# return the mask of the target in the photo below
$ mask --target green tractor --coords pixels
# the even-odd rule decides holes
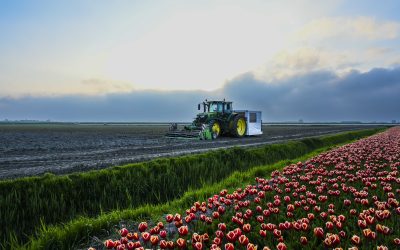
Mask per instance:
[[[227,136],[242,137],[246,135],[247,127],[247,121],[243,112],[237,112],[232,109],[232,102],[224,101],[209,101],[205,100],[202,104],[198,104],[198,110],[202,110],[203,112],[198,114],[194,120],[190,125],[184,126],[184,129],[179,131],[177,128],[177,124],[172,124],[169,133],[165,136],[176,138],[190,138],[211,139],[215,139],[221,136]]]

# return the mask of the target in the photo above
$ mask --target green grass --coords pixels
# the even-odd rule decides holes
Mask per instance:
[[[243,187],[254,182],[254,177],[269,177],[272,171],[281,169],[291,163],[296,163],[299,161],[304,161],[317,155],[333,148],[333,146],[326,146],[315,150],[300,157],[290,160],[283,160],[273,164],[254,167],[245,171],[235,171],[228,177],[217,183],[210,185],[204,185],[201,189],[188,191],[183,194],[181,198],[175,200],[164,204],[154,205],[145,205],[135,209],[118,210],[100,215],[96,218],[81,217],[70,222],[64,225],[42,228],[38,238],[32,238],[29,244],[22,246],[14,246],[15,248],[38,249],[71,249],[88,245],[91,236],[101,236],[104,230],[109,230],[121,221],[131,220],[135,221],[148,220],[158,221],[161,217],[167,213],[174,213],[178,212],[182,213],[196,201],[203,201],[214,194],[225,188],[230,191],[239,187]],[[352,142],[347,140],[346,142],[334,145],[336,146]]]
[[[41,232],[54,229],[46,229],[48,225],[66,222],[82,216],[70,227],[82,228],[94,217],[104,212],[109,212],[115,210],[130,209],[115,214],[110,212],[110,221],[116,221],[115,218],[123,218],[133,217],[137,212],[131,209],[148,204],[161,204],[180,197],[189,190],[195,190],[204,186],[210,186],[226,178],[235,171],[244,172],[257,166],[270,164],[283,160],[296,158],[311,152],[316,149],[335,145],[368,136],[383,130],[381,129],[373,129],[345,133],[317,138],[306,139],[248,149],[236,148],[225,150],[220,150],[202,154],[162,159],[83,173],[58,176],[47,174],[42,177],[30,177],[0,182],[0,198],[1,238],[4,245],[19,242],[27,242],[29,235],[33,235],[42,224]],[[105,220],[98,224],[92,224],[85,229],[87,234],[105,226]],[[72,236],[67,237],[69,241],[75,242],[84,237],[79,229],[75,239],[71,239]],[[140,209],[149,213],[153,207],[146,206]],[[182,199],[188,199],[185,194]],[[52,242],[48,238],[45,242]]]

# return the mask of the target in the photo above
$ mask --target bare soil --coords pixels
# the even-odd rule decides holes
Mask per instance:
[[[48,172],[59,174],[84,171],[135,162],[144,161],[159,157],[172,156],[208,151],[209,150],[239,146],[249,147],[281,142],[294,139],[368,128],[373,126],[359,125],[271,125],[263,126],[264,135],[259,136],[240,138],[228,138],[222,137],[213,141],[174,139],[165,138],[164,134],[168,131],[168,125],[152,124],[138,124],[116,125],[92,124],[88,125],[72,124],[0,124],[0,179],[39,175]]]

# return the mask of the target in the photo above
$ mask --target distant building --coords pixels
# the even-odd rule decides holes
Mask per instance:
[[[396,120],[392,120],[392,124],[395,124],[396,122]]]

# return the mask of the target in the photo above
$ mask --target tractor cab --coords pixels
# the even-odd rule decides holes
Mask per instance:
[[[232,111],[232,102],[222,101],[207,101],[206,99],[206,101],[202,103],[204,113],[231,113]],[[198,105],[198,110],[201,110],[201,104]]]

